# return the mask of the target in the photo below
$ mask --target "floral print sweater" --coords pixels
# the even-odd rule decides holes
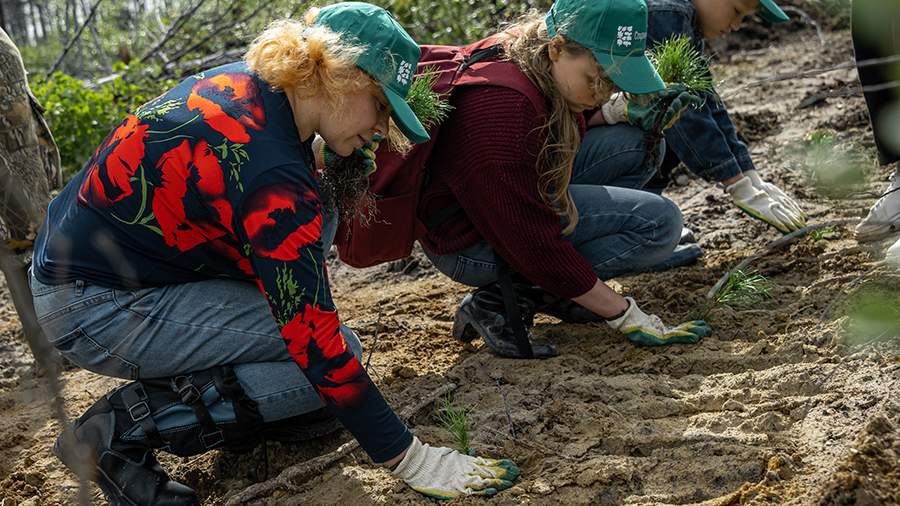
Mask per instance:
[[[315,175],[310,140],[300,140],[285,93],[276,92],[239,62],[196,74],[127,116],[109,135],[88,162],[51,204],[35,248],[34,273],[43,283],[54,284],[82,280],[120,290],[184,283],[222,277],[256,283],[264,294],[290,354],[329,407],[377,463],[399,455],[411,442],[411,435],[386,402],[344,340],[331,296],[320,235],[323,218],[319,184]]]

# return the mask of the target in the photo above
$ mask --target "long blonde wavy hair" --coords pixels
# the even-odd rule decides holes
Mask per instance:
[[[578,210],[568,191],[576,155],[580,145],[580,135],[577,122],[565,99],[558,90],[551,74],[551,61],[549,53],[551,45],[576,57],[591,51],[583,46],[558,35],[554,38],[549,37],[543,14],[534,12],[525,16],[517,23],[506,28],[500,35],[500,41],[504,48],[506,58],[515,63],[538,88],[551,104],[547,122],[542,128],[547,134],[538,158],[539,182],[539,191],[544,201],[567,220],[562,234],[571,234],[578,222]],[[607,101],[615,86],[605,75],[601,66],[598,79],[592,85],[598,104]]]

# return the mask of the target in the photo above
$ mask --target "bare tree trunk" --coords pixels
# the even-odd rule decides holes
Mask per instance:
[[[47,5],[47,0],[40,0],[37,4],[38,11],[43,35],[41,42],[46,42],[47,37],[51,34],[51,28],[49,20],[49,15]]]
[[[0,173],[0,220],[6,232],[4,239],[17,250],[33,239],[35,232],[40,225],[41,213],[48,203],[50,190],[61,184],[61,173],[58,149],[41,115],[42,111],[28,88],[26,75],[19,52],[5,32],[0,31],[0,91],[0,149],[0,153],[6,161]]]

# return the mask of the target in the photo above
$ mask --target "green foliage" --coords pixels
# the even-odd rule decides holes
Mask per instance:
[[[159,55],[185,63],[227,50],[244,47],[273,20],[289,17],[298,19],[308,7],[331,3],[327,0],[313,0],[307,3],[290,0],[243,0],[239,2],[204,2],[159,50],[152,53],[146,64],[138,61],[161,41],[169,27],[196,4],[196,0],[168,0],[152,8],[126,2],[105,2],[100,5],[90,31],[86,31],[60,67],[61,71],[48,79],[41,78],[62,53],[64,34],[52,28],[44,40],[35,46],[19,43],[24,62],[32,77],[31,85],[40,102],[47,108],[47,119],[59,146],[66,176],[71,177],[86,162],[109,132],[127,114],[175,84],[182,76],[203,69],[187,68],[175,73],[173,82],[151,77],[161,75]],[[513,21],[530,10],[546,11],[552,0],[498,2],[429,0],[372,0],[376,4],[390,10],[413,38],[423,44],[462,44],[475,41],[498,31],[503,23]],[[440,120],[450,109],[433,95],[415,93],[411,100],[426,123]],[[66,4],[60,0],[50,0],[51,18],[64,17]],[[119,78],[99,86],[92,86],[87,81],[123,71]],[[165,113],[166,103],[143,112],[149,117]],[[131,64],[130,68],[121,67],[123,61]]]
[[[448,114],[453,108],[448,101],[432,90],[434,84],[438,77],[436,70],[427,66],[425,72],[414,79],[407,96],[407,101],[413,111],[427,130],[444,120]]]
[[[478,40],[497,31],[501,23],[513,21],[531,9],[546,11],[553,2],[549,0],[489,2],[477,0],[375,0],[371,3],[379,5],[390,11],[413,38],[423,44],[443,44],[460,45]]]
[[[736,307],[742,306],[746,307],[771,298],[772,282],[762,275],[752,271],[748,272],[738,270],[730,276],[724,285],[716,295],[716,303]]]
[[[810,181],[818,193],[827,197],[840,198],[846,197],[857,190],[866,180],[866,176],[874,162],[864,153],[863,149],[851,142],[839,142],[835,133],[829,130],[816,130],[809,133],[798,153],[802,160],[802,165]]]
[[[173,83],[169,81],[151,82],[125,67],[120,67],[121,75],[103,85],[92,88],[83,81],[58,71],[48,79],[35,78],[30,85],[36,97],[46,110],[45,116],[59,146],[64,172],[67,178],[71,177],[91,156],[109,133],[126,115]]]
[[[714,87],[712,78],[709,72],[708,59],[697,51],[689,37],[683,35],[681,36],[673,37],[653,47],[650,53],[651,59],[664,83],[673,84],[679,83],[684,85],[692,92],[698,94],[712,91]]]
[[[439,422],[450,432],[454,439],[456,445],[456,449],[467,455],[471,454],[470,441],[467,427],[469,408],[465,406],[458,406],[454,405],[452,397],[448,395],[443,400],[442,406],[436,411],[436,415]]]
[[[833,240],[841,237],[841,231],[839,227],[831,226],[811,231],[808,235],[808,240],[813,243],[825,240]]]
[[[882,285],[866,286],[851,295],[843,313],[847,318],[843,326],[846,333],[846,343],[853,345],[881,341],[900,341],[900,289],[893,285],[883,284]]]

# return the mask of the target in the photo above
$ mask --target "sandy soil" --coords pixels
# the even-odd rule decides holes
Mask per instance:
[[[856,291],[870,286],[897,287],[897,276],[862,277],[882,255],[886,242],[859,246],[846,226],[817,239],[806,239],[753,265],[773,282],[773,299],[747,307],[717,307],[709,315],[716,334],[696,345],[656,349],[636,348],[602,325],[568,325],[540,316],[535,334],[557,344],[561,356],[545,361],[505,360],[490,355],[479,342],[465,346],[450,337],[452,315],[466,288],[447,281],[417,252],[414,265],[355,270],[334,261],[331,270],[338,306],[347,323],[359,331],[371,356],[370,372],[398,409],[447,382],[456,382],[455,401],[471,407],[470,428],[475,453],[513,458],[524,472],[517,486],[488,501],[500,504],[900,504],[900,460],[899,335],[871,337],[850,330],[845,314]],[[811,29],[792,33],[789,26],[763,42],[744,35],[717,45],[722,55],[714,72],[762,173],[801,199],[815,221],[863,217],[890,170],[867,163],[867,181],[853,195],[829,199],[817,195],[803,171],[805,136],[815,129],[831,129],[839,142],[874,158],[862,97],[830,98],[813,107],[798,109],[799,102],[813,94],[856,82],[853,69],[753,87],[732,94],[740,85],[779,73],[823,67],[851,60],[848,32],[827,33],[822,46]],[[0,314],[0,490],[1,505],[73,504],[78,483],[49,452],[58,430],[36,380],[15,314],[4,290]],[[667,194],[681,204],[687,224],[697,231],[707,254],[697,266],[615,280],[611,283],[668,321],[684,319],[702,305],[706,292],[726,270],[779,235],[741,215],[717,188],[682,174]],[[333,449],[349,437],[345,431],[298,448],[272,444],[242,457],[216,451],[195,458],[162,458],[174,477],[197,488],[207,504],[219,504],[228,495],[300,461]],[[420,504],[429,502],[356,453],[311,479],[260,502],[267,504]],[[77,415],[116,382],[77,369],[65,372],[65,401],[69,415]],[[452,439],[428,410],[412,420],[419,437],[451,446]]]

